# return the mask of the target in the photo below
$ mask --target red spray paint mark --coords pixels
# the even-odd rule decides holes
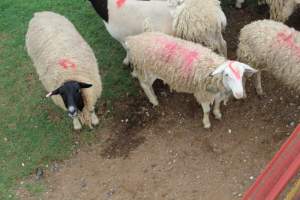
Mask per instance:
[[[293,37],[295,36],[294,32],[289,33],[285,33],[284,31],[277,33],[277,40],[279,43],[284,45],[291,49],[299,58],[300,56],[300,46],[299,46],[294,42]]]
[[[172,57],[173,56],[175,55],[178,48],[177,44],[174,42],[168,42],[170,43],[165,43],[165,44],[164,48],[165,46],[164,50],[163,48],[164,52],[163,56],[165,56],[165,62],[169,62]]]
[[[229,65],[228,65],[230,69],[233,73],[235,77],[239,80],[241,79],[241,78],[240,74],[238,70],[234,68],[233,63],[234,65],[234,61],[229,61]]]
[[[161,37],[157,38],[155,42],[160,43],[163,47],[159,53],[162,55],[162,60],[164,60],[164,62],[170,62],[174,61],[179,58],[182,62],[182,74],[184,77],[188,77],[193,71],[193,67],[192,66],[194,62],[198,59],[199,55],[197,51],[189,49],[173,41],[169,40],[165,38]]]
[[[185,76],[189,76],[192,72],[193,71],[192,64],[193,64],[196,59],[197,61],[198,56],[198,52],[194,51],[190,51],[185,53],[187,54],[184,56],[184,64],[182,69]]]
[[[126,0],[116,0],[117,7],[120,8],[125,4]]]
[[[64,69],[73,68],[71,69],[75,70],[77,66],[76,65],[75,63],[67,59],[62,59],[59,61],[59,65]]]

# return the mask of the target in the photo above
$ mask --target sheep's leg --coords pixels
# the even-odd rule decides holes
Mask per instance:
[[[123,61],[123,65],[128,66],[129,66],[130,63],[128,53],[126,53],[126,56]]]
[[[247,98],[246,89],[246,77],[243,77],[242,81],[243,85],[244,95],[243,93],[243,98]]]
[[[73,120],[73,126],[75,130],[79,130],[82,129],[82,126],[80,122],[78,117],[74,117]]]
[[[92,111],[91,116],[92,125],[94,125],[95,126],[99,124],[99,120],[96,114],[95,115],[95,111]]]
[[[241,8],[242,7],[242,3],[244,3],[244,0],[236,0],[236,5],[235,3],[236,8]]]
[[[137,78],[138,78],[138,74],[135,68],[133,68],[133,71],[131,73],[132,77]]]
[[[145,74],[144,78],[142,78],[138,76],[138,77],[140,84],[149,100],[154,106],[157,106],[159,104],[157,98],[157,96],[156,96],[154,91],[152,87],[152,85],[156,78],[150,74]]]
[[[223,100],[223,105],[226,106],[227,106],[228,100],[229,102],[229,98],[230,96],[229,95],[225,95],[224,99]]]
[[[224,99],[226,98],[221,98],[221,96],[219,96],[215,98],[215,102],[213,110],[213,115],[214,113],[215,118],[220,120],[222,117],[222,115],[220,109],[220,105],[223,99]]]
[[[262,87],[261,78],[261,71],[258,71],[255,75],[255,86],[257,94],[261,96],[264,94]]]
[[[126,51],[126,56],[123,60],[123,65],[128,66],[129,66],[130,63],[128,51],[128,47],[127,47],[125,42],[122,42],[121,44]]]
[[[258,4],[259,6],[265,4],[265,0],[258,0]]]
[[[209,127],[210,129],[211,125],[209,117],[210,109],[210,103],[208,102],[203,102],[205,103],[201,103],[201,104],[203,111],[203,115],[204,113],[203,118],[203,122],[204,128],[208,129]]]

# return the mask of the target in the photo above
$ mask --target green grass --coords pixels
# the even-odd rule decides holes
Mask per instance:
[[[39,182],[35,183],[27,183],[25,186],[26,190],[33,196],[38,198],[39,197],[40,197],[42,193],[46,191],[46,189],[44,185]]]
[[[122,68],[121,62],[125,54],[120,45],[109,36],[104,27],[100,19],[90,6],[88,1],[80,0],[0,0],[0,200],[14,199],[14,190],[18,185],[19,181],[34,172],[35,168],[45,164],[53,160],[60,160],[66,158],[72,150],[73,139],[73,135],[71,122],[62,111],[49,100],[44,98],[45,92],[37,76],[29,58],[24,48],[24,38],[29,20],[32,18],[34,12],[46,10],[54,11],[64,15],[72,21],[82,35],[93,48],[99,63],[104,89],[102,97],[102,101],[113,101],[119,98],[127,92],[134,93],[135,89],[129,76],[129,71]],[[49,115],[57,116],[59,120],[53,120]],[[83,134],[94,134],[92,133],[80,133]],[[32,187],[36,189],[40,187]]]

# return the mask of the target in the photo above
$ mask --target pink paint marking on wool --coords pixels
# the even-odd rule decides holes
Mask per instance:
[[[238,69],[235,69],[233,65],[235,62],[233,61],[229,61],[229,65],[228,65],[230,69],[233,73],[235,77],[239,80],[241,79],[240,73],[239,73]]]
[[[170,43],[165,43],[163,51],[164,51],[163,54],[165,57],[165,61],[167,62],[171,61],[169,60],[172,59],[173,56],[176,55],[176,51],[178,50],[178,45],[174,42],[168,42]]]
[[[198,52],[194,51],[192,51],[188,50],[190,51],[186,52],[187,53],[184,57],[184,65],[182,67],[183,72],[185,76],[186,76],[190,75],[193,71],[193,69],[192,64],[197,60],[199,56]]]
[[[161,38],[157,38],[156,42],[159,42],[163,46],[162,51],[163,59],[167,62],[175,61],[173,60],[177,57],[176,56],[182,59],[182,72],[184,76],[189,76],[193,71],[193,69],[192,64],[198,59],[199,55],[199,53],[193,50],[191,50],[173,41],[163,38],[159,37]]]
[[[299,46],[294,42],[293,37],[296,35],[292,32],[289,34],[282,31],[277,34],[277,38],[278,42],[285,45],[291,49],[299,58],[300,56],[300,46]]]
[[[59,59],[59,64],[63,69],[67,69],[70,68],[74,70],[76,69],[77,65],[73,62],[67,59],[61,59],[60,61]]]
[[[277,35],[277,40],[281,43],[283,43],[287,45],[291,48],[293,48],[295,45],[293,41],[293,33],[288,34],[288,33],[283,32],[279,32]]]
[[[116,0],[117,7],[120,8],[125,4],[126,0]]]

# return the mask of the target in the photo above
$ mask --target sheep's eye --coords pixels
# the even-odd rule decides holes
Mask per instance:
[[[225,74],[226,77],[230,76],[228,75],[230,74]]]

